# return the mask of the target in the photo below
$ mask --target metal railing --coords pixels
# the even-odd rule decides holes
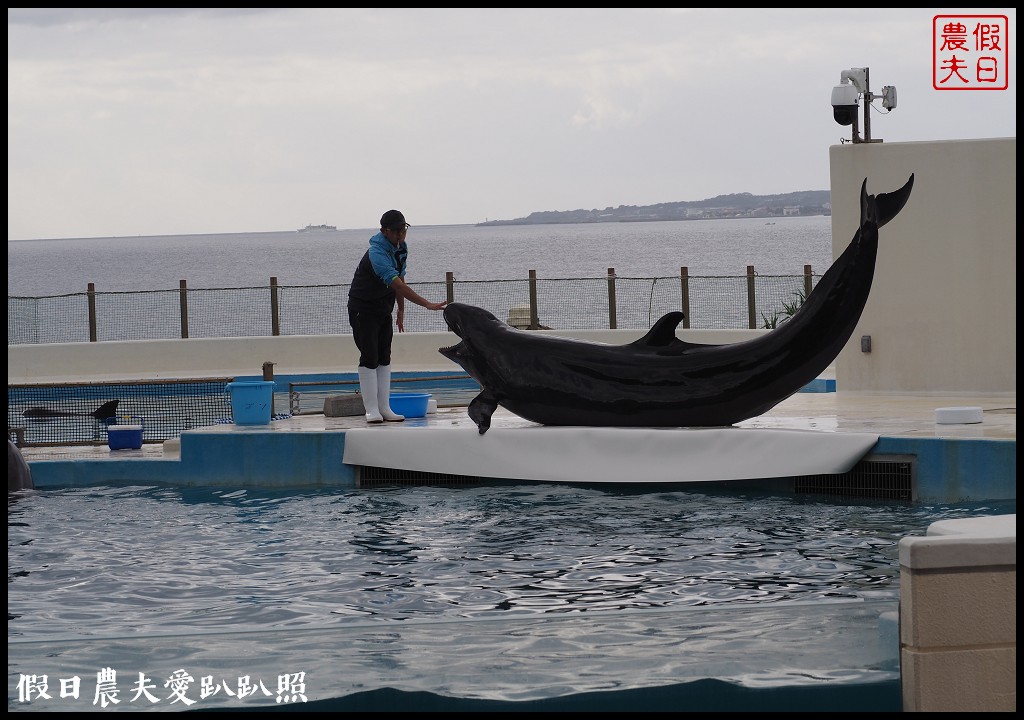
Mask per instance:
[[[393,392],[427,392],[433,395],[438,407],[465,407],[480,391],[480,385],[465,372],[453,372],[441,374],[426,374],[406,377],[392,376],[391,380]],[[356,395],[360,389],[358,377],[353,379],[288,381],[288,412],[293,416],[324,413],[324,401],[328,396],[341,394]]]
[[[532,269],[527,279],[459,281],[449,272],[444,282],[412,283],[419,294],[431,299],[443,298],[485,308],[509,324],[526,329],[647,329],[667,311],[682,310],[685,315],[681,328],[773,328],[808,296],[818,278],[807,264],[802,275],[759,275],[751,265],[742,276],[691,276],[684,266],[676,277],[637,278],[621,277],[610,267],[605,278],[539,278]],[[104,292],[90,282],[85,292],[43,297],[8,297],[8,345],[26,344],[225,337],[350,334],[347,311],[348,284],[283,286],[272,276],[268,286],[190,289],[182,279],[178,289]],[[425,311],[410,303],[405,323],[408,332],[442,332],[447,330],[442,314]]]

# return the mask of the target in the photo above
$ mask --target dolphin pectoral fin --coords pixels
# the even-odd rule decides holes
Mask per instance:
[[[476,424],[481,435],[485,433],[489,429],[492,415],[497,408],[498,404],[494,396],[489,393],[484,391],[472,400],[468,409],[468,415]]]

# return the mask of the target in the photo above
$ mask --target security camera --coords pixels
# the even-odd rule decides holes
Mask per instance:
[[[858,109],[859,91],[845,79],[832,89],[831,101],[835,121],[839,124],[845,126],[852,125],[856,120]]]

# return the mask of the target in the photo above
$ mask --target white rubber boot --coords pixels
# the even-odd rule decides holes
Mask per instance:
[[[389,365],[387,366],[380,366],[376,369],[377,395],[379,411],[384,421],[393,422],[402,422],[405,418],[404,416],[393,412],[390,407],[390,397],[391,369]]]
[[[359,366],[358,371],[360,390],[364,407],[366,423],[382,423],[384,419],[381,414],[378,408],[378,392],[377,369],[373,369]]]

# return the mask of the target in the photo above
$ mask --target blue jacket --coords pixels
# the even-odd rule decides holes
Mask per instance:
[[[396,295],[391,285],[396,277],[405,277],[408,249],[405,241],[396,247],[379,231],[369,239],[369,247],[357,265],[349,291],[348,308],[363,311],[378,311],[390,313],[394,308]]]

